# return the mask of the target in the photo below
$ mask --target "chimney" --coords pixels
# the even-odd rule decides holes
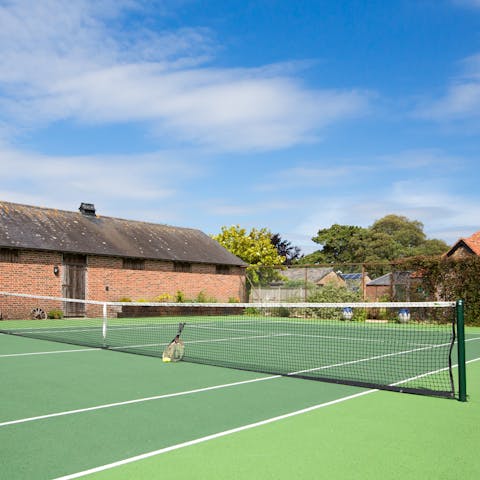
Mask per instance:
[[[86,203],[82,202],[79,208],[79,210],[83,215],[87,216],[91,216],[95,217],[96,215],[95,205],[90,203]]]

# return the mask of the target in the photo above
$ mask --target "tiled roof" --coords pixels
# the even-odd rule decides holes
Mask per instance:
[[[476,255],[480,255],[480,231],[479,231],[469,236],[471,237],[463,238],[459,239],[450,249],[450,250],[444,255],[448,257],[452,255],[460,246],[466,247],[472,251]]]
[[[464,239],[465,243],[469,246],[476,255],[480,255],[480,231],[478,231],[466,239]]]
[[[0,201],[0,247],[63,252],[173,261],[246,266],[243,261],[225,249],[217,242],[199,230],[95,215],[95,211],[83,213],[30,206]]]

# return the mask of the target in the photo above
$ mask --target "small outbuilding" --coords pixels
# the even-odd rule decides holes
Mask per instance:
[[[245,300],[245,263],[203,232],[196,229],[100,216],[92,203],[82,203],[78,212],[60,210],[0,201],[0,291],[103,301],[136,300],[174,300],[178,294],[189,300],[200,296],[220,301]],[[5,319],[26,315],[2,296],[0,310]],[[67,302],[65,316],[81,316],[85,314],[84,304]]]
[[[450,249],[445,255],[445,256],[450,258],[457,259],[465,258],[469,256],[476,256],[480,255],[480,230],[469,237],[459,239]]]

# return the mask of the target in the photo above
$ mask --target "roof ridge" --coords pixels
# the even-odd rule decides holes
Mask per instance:
[[[116,217],[105,215],[100,214],[90,218],[98,218],[138,223],[143,224],[160,226],[178,229],[201,231],[201,230],[197,228],[180,226],[157,222]],[[60,212],[68,214],[78,215],[82,215],[82,217],[86,217],[80,211],[60,209],[51,207],[39,206],[6,201],[0,200],[0,207],[5,204],[17,207],[56,212]]]

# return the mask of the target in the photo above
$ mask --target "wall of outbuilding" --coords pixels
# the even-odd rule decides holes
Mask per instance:
[[[119,301],[123,299],[154,301],[161,300],[173,301],[179,291],[185,298],[194,300],[201,293],[206,297],[225,302],[234,299],[242,302],[245,298],[245,268],[230,266],[227,273],[218,274],[214,264],[191,264],[191,272],[175,272],[173,262],[146,259],[144,270],[134,270],[123,268],[123,258],[88,255],[87,259],[86,276],[86,299],[102,301]],[[19,250],[15,261],[0,260],[0,291],[58,297],[62,297],[63,267],[63,256],[61,252],[45,252],[29,250]],[[6,319],[19,318],[29,318],[33,308],[39,307],[47,311],[56,308],[61,308],[61,303],[44,300],[36,300],[0,295],[0,318]],[[58,267],[58,273],[54,274],[54,267]]]

